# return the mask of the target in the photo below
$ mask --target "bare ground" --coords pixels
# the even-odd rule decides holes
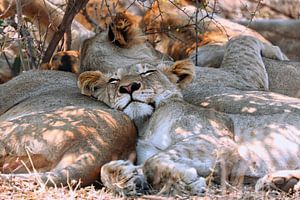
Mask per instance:
[[[225,189],[220,188],[220,186],[210,186],[206,194],[201,197],[185,197],[181,196],[171,197],[165,197],[153,195],[148,195],[137,197],[127,197],[127,198],[114,195],[103,188],[101,189],[97,189],[93,186],[79,188],[78,185],[71,185],[64,187],[47,187],[43,184],[38,182],[31,181],[27,181],[16,178],[10,178],[9,180],[5,180],[0,178],[0,199],[46,199],[66,199],[70,200],[77,199],[85,199],[92,200],[96,199],[103,200],[117,199],[160,200],[183,199],[245,199],[249,200],[256,199],[300,199],[300,191],[291,195],[282,192],[282,193],[276,191],[262,192],[258,193],[254,191],[253,187],[244,186],[240,188],[231,187],[229,186]]]

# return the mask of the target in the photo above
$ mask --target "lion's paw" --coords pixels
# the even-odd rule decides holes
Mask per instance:
[[[157,190],[159,195],[176,196],[176,195],[185,196],[201,196],[205,193],[206,183],[205,179],[198,174],[196,169],[186,163],[182,162],[175,162],[173,158],[175,158],[164,152],[151,157],[147,160],[144,165],[143,170],[148,182],[154,190]]]
[[[198,180],[188,185],[190,192],[191,195],[196,195],[198,196],[206,192],[206,182],[205,178],[201,177]]]
[[[109,189],[115,192],[120,195],[127,196],[138,195],[147,193],[149,189],[148,183],[147,182],[142,171],[142,170],[141,166],[135,166],[129,161],[118,160],[116,161],[112,161],[102,166],[101,171],[101,180],[104,185]]]
[[[261,190],[276,189],[282,191],[288,192],[292,192],[296,191],[300,189],[300,170],[283,170],[281,171],[277,171],[273,173],[268,174],[258,180],[256,184],[255,189],[257,191]]]

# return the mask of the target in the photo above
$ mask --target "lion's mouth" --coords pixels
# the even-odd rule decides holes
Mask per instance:
[[[142,101],[136,100],[131,100],[121,109],[124,110],[130,105],[133,103],[145,104],[151,106],[154,110],[155,108],[155,103],[153,102],[146,103]]]

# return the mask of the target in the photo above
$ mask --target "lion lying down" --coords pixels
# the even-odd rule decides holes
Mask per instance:
[[[119,111],[113,110],[102,104],[80,94],[76,85],[77,77],[72,73],[57,71],[36,71],[25,72],[4,84],[0,85],[0,178],[8,178],[12,176],[20,177],[26,179],[38,180],[49,185],[66,185],[74,180],[80,182],[82,186],[88,185],[96,181],[100,181],[100,170],[102,165],[114,159],[128,159],[135,150],[136,136],[136,131],[134,125],[128,117]]]
[[[189,101],[195,105],[188,103],[184,100],[179,88],[184,89],[191,82],[194,75],[194,65],[187,60],[178,61],[171,66],[162,65],[154,66],[144,63],[117,69],[112,73],[106,73],[99,71],[86,71],[79,76],[78,83],[81,93],[95,98],[113,108],[124,112],[134,121],[138,131],[139,137],[137,145],[137,166],[132,165],[129,161],[117,160],[104,165],[101,170],[101,179],[106,187],[126,195],[131,195],[151,189],[162,194],[199,195],[205,191],[207,178],[212,177],[216,182],[229,181],[233,184],[250,183],[257,183],[255,189],[259,190],[269,186],[275,186],[286,191],[290,189],[296,190],[299,185],[300,173],[300,151],[300,99],[269,92],[269,85],[268,76],[261,55],[282,58],[281,52],[269,45],[264,44],[251,36],[240,36],[230,40],[226,46],[223,60],[219,69],[211,68],[205,68],[209,73],[208,77],[203,76],[203,80],[195,80],[194,87],[198,87],[199,94],[191,91]]]

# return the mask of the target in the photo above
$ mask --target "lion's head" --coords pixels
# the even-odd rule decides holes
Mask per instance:
[[[194,75],[194,66],[191,61],[185,60],[181,61],[178,61],[171,66],[153,66],[149,64],[139,64],[123,68],[120,68],[113,73],[109,74],[105,74],[99,71],[86,71],[79,75],[78,82],[78,86],[83,94],[94,97],[94,98],[105,103],[112,108],[121,110],[127,114],[132,119],[138,119],[151,115],[161,102],[174,96],[181,96],[179,88],[184,88],[187,84],[191,82]]]

